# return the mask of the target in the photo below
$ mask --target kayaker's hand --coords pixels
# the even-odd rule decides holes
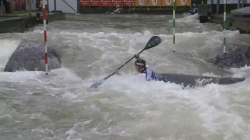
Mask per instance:
[[[139,58],[139,54],[135,54],[134,58],[135,56],[135,58]]]
[[[115,74],[117,75],[121,75],[119,72],[119,70],[115,70]]]

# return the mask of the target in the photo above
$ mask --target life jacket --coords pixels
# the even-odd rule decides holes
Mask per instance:
[[[145,79],[145,80],[149,81],[154,80],[159,80],[159,78],[157,74],[150,69],[148,65],[146,65],[146,71],[144,73],[140,73],[143,75]]]

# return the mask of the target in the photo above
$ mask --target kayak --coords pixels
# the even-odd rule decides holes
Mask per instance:
[[[121,13],[109,12],[106,12],[106,14],[123,14]]]
[[[116,14],[113,12],[106,12],[106,14]]]
[[[222,78],[218,77],[200,76],[195,75],[177,74],[171,73],[168,73],[164,74],[158,74],[159,78],[160,81],[169,82],[177,84],[180,84],[186,87],[188,86],[192,87],[199,86],[204,86],[208,84],[214,83],[216,84],[225,85],[232,84],[244,81],[246,79],[244,78],[232,78],[228,77]]]

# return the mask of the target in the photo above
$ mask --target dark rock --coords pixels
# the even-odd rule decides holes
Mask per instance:
[[[13,72],[22,70],[33,71],[45,71],[45,63],[44,56],[45,49],[44,45],[34,42],[30,43],[28,43],[20,44],[14,52],[10,58],[8,62],[5,67],[4,71],[7,72]],[[49,70],[54,69],[61,68],[61,58],[53,48],[48,47],[48,66]]]
[[[230,48],[227,53],[216,56],[216,58],[215,59],[211,59],[210,62],[218,66],[218,67],[225,68],[238,68],[246,66],[250,66],[250,47],[244,47],[238,48],[240,47],[233,47],[235,48]]]

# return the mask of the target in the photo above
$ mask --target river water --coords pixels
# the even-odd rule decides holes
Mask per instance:
[[[172,16],[164,15],[67,15],[67,20],[48,23],[48,44],[57,50],[62,57],[63,67],[59,69],[50,71],[47,77],[44,72],[35,72],[21,71],[12,73],[0,72],[0,140],[7,140],[127,140],[250,140],[250,90],[249,83],[250,67],[228,69],[224,70],[206,62],[210,58],[214,58],[216,54],[221,54],[223,50],[223,33],[220,25],[207,23],[202,25],[197,21],[197,16],[178,15],[176,26],[176,44],[173,44],[172,27]],[[156,47],[145,51],[140,55],[155,72],[164,73],[178,73],[215,76],[247,77],[245,81],[231,85],[222,85],[210,84],[204,87],[199,87],[192,89],[182,87],[173,83],[153,82],[147,82],[135,75],[133,61],[129,63],[120,70],[122,76],[113,76],[104,82],[99,90],[90,90],[88,86],[112,73],[135,54],[142,50],[147,42],[154,34],[162,37],[162,43]],[[43,43],[43,29],[41,25],[22,33],[8,33],[0,35],[0,69],[3,70],[8,58],[20,41],[38,41]],[[245,45],[249,43],[249,35],[240,35],[238,31],[226,31],[227,47]]]

